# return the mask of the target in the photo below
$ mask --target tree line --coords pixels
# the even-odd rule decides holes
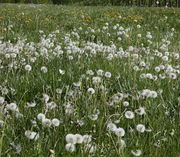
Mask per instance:
[[[91,5],[111,5],[128,6],[140,6],[157,7],[180,7],[180,0],[0,0],[0,3],[26,3],[43,4],[59,4],[64,5],[73,4],[88,5],[92,6]]]

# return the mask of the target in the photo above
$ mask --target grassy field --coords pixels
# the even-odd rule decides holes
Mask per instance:
[[[0,156],[7,157],[92,157],[129,157],[133,156],[154,157],[180,157],[180,152],[180,36],[180,10],[172,8],[149,8],[127,7],[90,7],[68,6],[38,5],[24,5],[0,4],[0,136]]]

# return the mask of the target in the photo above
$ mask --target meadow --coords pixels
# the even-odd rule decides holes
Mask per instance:
[[[138,156],[147,157],[180,157],[180,32],[180,10],[173,8],[161,8],[98,6],[79,6],[7,4],[0,4],[0,136],[0,156],[5,157],[128,157]]]

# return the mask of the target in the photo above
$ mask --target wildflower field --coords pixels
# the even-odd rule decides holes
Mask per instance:
[[[5,157],[102,157],[131,157],[135,156],[150,157],[180,157],[180,152],[180,35],[180,10],[172,8],[108,7],[62,6],[45,5],[1,4],[0,10],[0,156]]]

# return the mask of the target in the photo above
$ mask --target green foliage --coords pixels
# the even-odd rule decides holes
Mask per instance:
[[[56,4],[67,5],[71,4],[80,5],[91,6],[95,6],[99,5],[101,6],[112,5],[129,6],[134,6],[132,5],[139,6],[150,6],[148,7],[154,6],[158,7],[162,6],[175,7],[180,7],[180,3],[179,0],[158,0],[160,1],[152,0],[0,0],[0,3],[20,3],[18,2],[25,3],[29,3],[48,4]]]
[[[41,4],[51,4],[53,2],[50,0],[36,0],[36,2],[34,3]]]
[[[100,5],[101,6],[112,5],[110,1],[111,0],[107,1],[109,0],[89,0],[91,1],[87,0],[83,0],[85,1],[80,1],[78,2],[82,5],[89,6],[96,6]]]

